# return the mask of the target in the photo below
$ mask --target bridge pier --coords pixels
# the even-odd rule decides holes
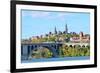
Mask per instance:
[[[27,50],[28,46],[26,45],[22,45],[21,48],[21,59],[23,60],[27,60],[28,58],[28,48]]]

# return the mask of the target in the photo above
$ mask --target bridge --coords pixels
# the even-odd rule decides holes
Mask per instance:
[[[40,47],[48,48],[53,54],[53,57],[58,57],[59,52],[59,48],[64,44],[71,47],[76,47],[74,46],[79,45],[81,47],[85,46],[83,47],[85,47],[89,45],[89,43],[68,43],[56,42],[57,43],[50,42],[52,43],[48,42],[50,43],[44,42],[46,43],[22,43],[21,46],[21,55],[22,59],[28,59],[29,55],[31,54],[32,50],[35,50]]]
[[[77,46],[83,47],[84,46],[85,47],[91,44],[89,43],[63,43],[68,46],[72,46],[73,47],[79,45]]]

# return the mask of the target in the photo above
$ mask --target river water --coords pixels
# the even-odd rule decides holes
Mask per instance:
[[[57,61],[67,61],[71,60],[69,61],[73,60],[71,61],[76,60],[89,60],[90,58],[90,56],[82,56],[80,57],[69,57],[57,58],[46,58],[36,59],[24,60],[20,61],[23,63],[29,63],[40,62],[44,62]]]

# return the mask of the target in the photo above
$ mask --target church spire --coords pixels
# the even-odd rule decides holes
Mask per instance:
[[[65,32],[67,35],[68,31],[68,28],[66,23],[65,28]]]
[[[57,30],[55,26],[55,34],[57,34]]]

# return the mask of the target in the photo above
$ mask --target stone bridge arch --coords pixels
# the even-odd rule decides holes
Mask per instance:
[[[35,50],[39,48],[41,49],[46,48],[52,52],[53,56],[54,57],[58,57],[58,53],[56,48],[53,46],[41,45],[39,46],[38,46],[32,49],[33,50]],[[43,48],[40,48],[41,47]]]
[[[28,58],[30,55],[32,50],[34,50],[40,47],[48,48],[53,54],[53,57],[58,57],[58,49],[56,49],[60,47],[58,45],[54,45],[42,44],[37,44],[39,45],[35,44],[22,44],[21,47],[21,51],[22,59],[28,59]],[[57,48],[57,46],[58,46],[58,47]]]
[[[77,46],[83,48],[81,47],[86,47],[90,45],[88,44],[83,44],[79,43],[81,44],[78,44],[74,43],[76,44],[70,43],[71,44],[67,43],[69,44],[64,44],[68,47],[76,47]]]

